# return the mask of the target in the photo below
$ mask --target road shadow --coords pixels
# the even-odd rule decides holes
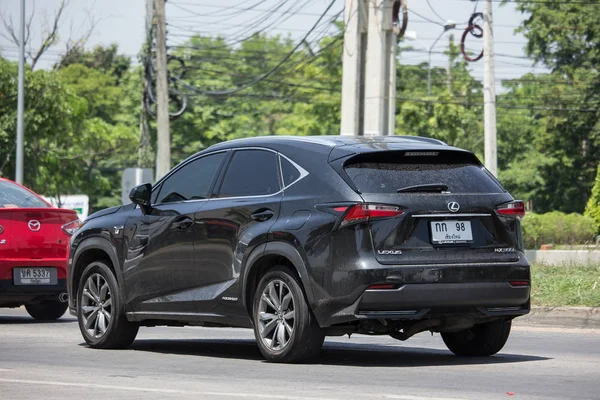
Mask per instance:
[[[501,353],[491,357],[458,357],[445,350],[416,347],[404,347],[375,344],[359,344],[332,342],[326,342],[319,358],[308,364],[312,364],[370,367],[412,367],[435,366],[503,364],[548,360],[551,358],[527,355],[505,354]],[[262,356],[254,340],[165,340],[144,339],[136,340],[130,348],[132,350],[169,354],[264,361]]]
[[[46,321],[36,320],[29,316],[18,315],[0,315],[0,325],[24,325],[47,324],[58,324],[75,323],[78,321],[73,317],[69,316],[65,315],[57,320],[50,321]]]

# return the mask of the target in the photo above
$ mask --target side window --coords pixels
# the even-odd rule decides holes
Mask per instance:
[[[283,178],[284,186],[288,186],[300,178],[301,174],[299,170],[290,162],[284,157],[280,157],[281,166]]]
[[[185,165],[164,181],[157,197],[157,203],[167,203],[178,202],[188,200],[204,199],[208,197],[211,184],[215,178],[219,168],[225,157],[225,153],[218,153],[197,159]]]
[[[234,154],[225,174],[219,193],[219,197],[253,196],[273,194],[280,190],[280,179],[277,161],[277,155],[273,152],[261,150],[238,150]]]

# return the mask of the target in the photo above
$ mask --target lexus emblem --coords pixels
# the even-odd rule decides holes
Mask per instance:
[[[30,230],[34,232],[38,232],[40,230],[41,226],[40,222],[36,220],[31,220],[28,222],[28,226]]]
[[[454,212],[458,212],[460,208],[460,206],[458,202],[449,202],[447,205],[449,211]]]

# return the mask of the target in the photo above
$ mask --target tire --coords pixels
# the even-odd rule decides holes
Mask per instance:
[[[306,361],[316,357],[320,352],[324,339],[324,332],[319,326],[307,302],[302,289],[295,275],[287,266],[276,266],[265,274],[259,283],[253,299],[252,315],[255,337],[259,348],[264,357],[270,362],[290,363]],[[266,300],[262,297],[265,292],[269,294]],[[269,295],[273,289],[273,296]],[[281,308],[276,307],[281,304]]]
[[[450,351],[459,356],[489,356],[498,353],[504,346],[510,334],[511,326],[511,321],[499,320],[476,325],[469,329],[457,332],[447,333],[441,333],[442,339]]]
[[[66,311],[68,307],[68,303],[62,303],[57,300],[46,300],[39,303],[31,304],[26,304],[25,307],[30,316],[37,320],[46,321],[51,321],[56,320],[63,316]]]
[[[94,261],[87,266],[81,277],[77,294],[77,314],[79,327],[85,341],[90,347],[102,349],[113,349],[126,348],[134,342],[140,324],[129,322],[126,318],[121,293],[114,274],[108,266],[106,261]]]

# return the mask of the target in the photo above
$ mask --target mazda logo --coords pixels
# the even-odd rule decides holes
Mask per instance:
[[[36,232],[40,230],[41,226],[40,222],[36,220],[31,220],[28,222],[28,226],[31,231]]]
[[[457,212],[460,210],[460,206],[458,202],[449,202],[447,205],[449,211],[453,212]]]
[[[4,228],[1,224],[0,226],[0,233],[1,235],[4,231]]]

